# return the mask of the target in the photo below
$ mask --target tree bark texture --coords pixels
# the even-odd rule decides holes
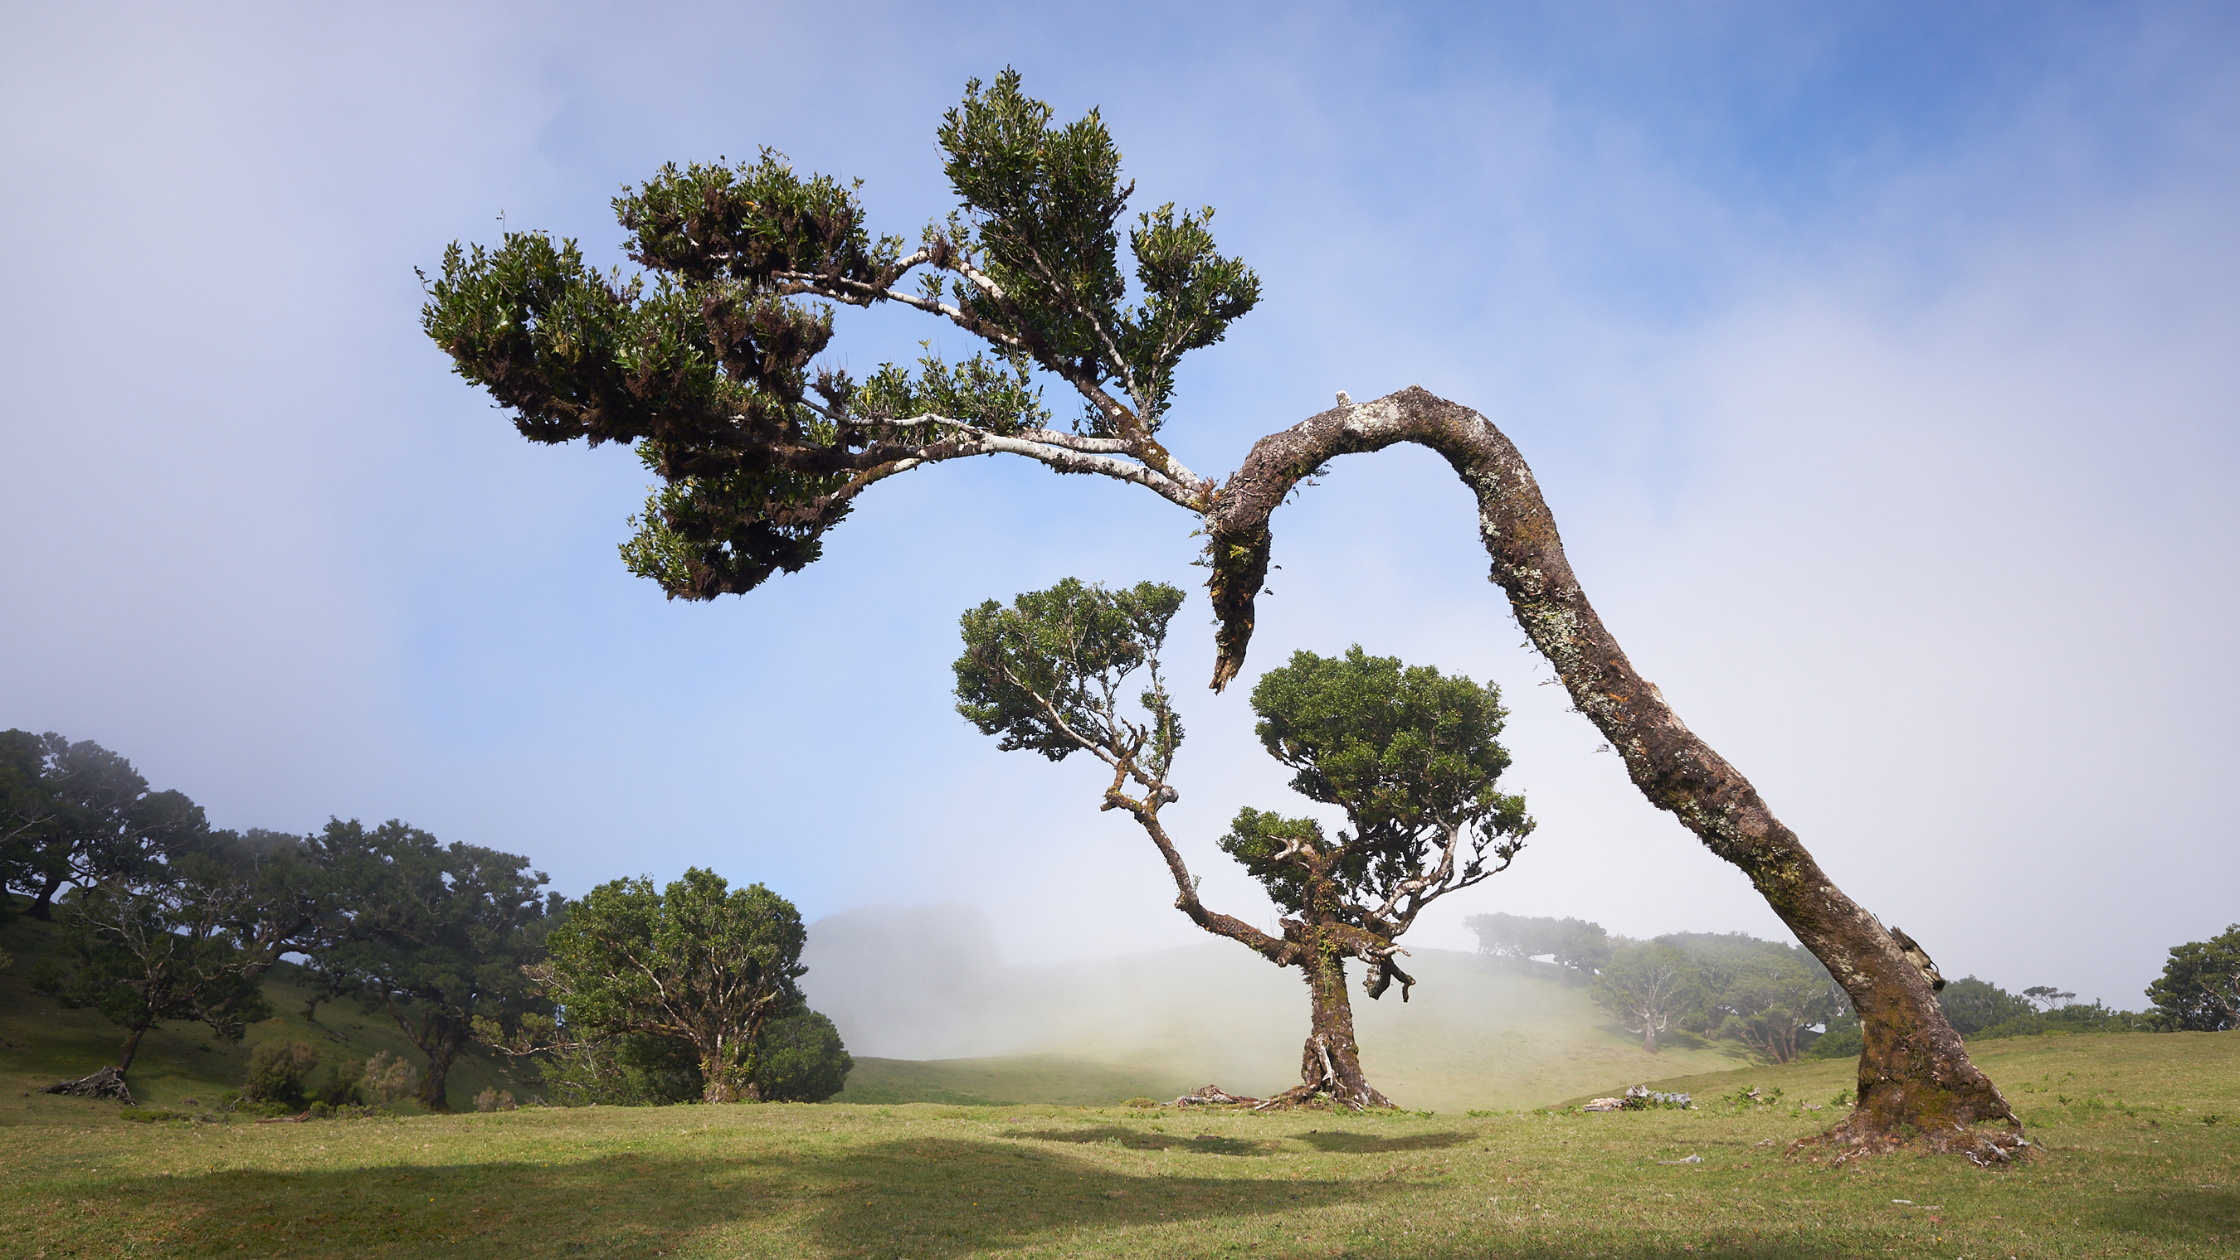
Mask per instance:
[[[1520,626],[1557,672],[1576,706],[1604,734],[1649,802],[1675,815],[1716,855],[1740,868],[1800,941],[1821,960],[1855,1003],[1865,1029],[1856,1108],[1835,1136],[1858,1143],[1884,1142],[1910,1125],[1941,1147],[1981,1122],[2020,1126],[2006,1100],[1970,1059],[1935,999],[1929,980],[1873,916],[1838,889],[1742,775],[1686,727],[1652,684],[1639,675],[1593,610],[1568,564],[1553,519],[1521,454],[1490,421],[1473,411],[1414,387],[1367,404],[1344,403],[1257,443],[1207,516],[1219,655],[1213,684],[1218,690],[1236,677],[1253,627],[1254,601],[1266,578],[1271,539],[1268,519],[1295,485],[1335,457],[1414,441],[1442,454],[1477,498],[1481,536],[1492,563],[1489,579],[1504,590]]]
[[[1336,940],[1309,927],[1310,947],[1301,951],[1300,965],[1312,999],[1311,1029],[1302,1049],[1301,1084],[1278,1100],[1295,1096],[1300,1102],[1321,1094],[1353,1109],[1389,1108],[1395,1105],[1367,1082],[1360,1062],[1344,968],[1344,957]]]

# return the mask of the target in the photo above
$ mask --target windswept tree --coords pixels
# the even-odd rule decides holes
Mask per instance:
[[[560,1007],[564,1029],[575,1038],[650,1036],[688,1044],[700,1070],[704,1102],[754,1101],[764,1096],[757,1078],[765,1025],[802,1004],[796,981],[807,969],[797,962],[807,935],[794,905],[759,883],[735,890],[713,871],[694,868],[659,891],[647,877],[617,880],[597,887],[574,905],[549,940],[548,994]],[[804,1070],[802,1050],[815,1030],[797,1029],[785,1045],[789,1069]],[[786,1078],[788,1097],[820,1084]]]
[[[116,1063],[82,1079],[58,1083],[54,1091],[130,1099],[126,1078],[145,1033],[167,1021],[200,1020],[221,1037],[239,1041],[246,1024],[270,1013],[258,981],[285,953],[308,945],[335,914],[341,898],[298,837],[259,831],[242,834],[208,829],[201,810],[179,792],[146,793],[142,784],[137,799],[156,802],[161,825],[108,830],[70,866],[74,885],[59,902],[63,948],[33,973],[33,985],[69,1005],[93,1007],[127,1031]],[[126,764],[92,744],[66,745],[57,740],[54,747],[108,768]]]
[[[49,1087],[48,1092],[114,1098],[131,1104],[127,1076],[146,1033],[160,1023],[199,1020],[225,1040],[241,1041],[246,1025],[272,1013],[261,993],[253,961],[229,929],[225,901],[194,881],[168,873],[127,883],[119,879],[75,888],[63,898],[62,948],[33,971],[31,986],[70,1006],[91,1007],[126,1031],[115,1063],[90,1075]]]
[[[508,1027],[526,1010],[534,991],[522,968],[542,961],[548,916],[561,908],[561,898],[539,893],[548,877],[530,870],[525,857],[456,842],[444,846],[433,835],[393,820],[371,830],[355,820],[330,822],[318,842],[351,896],[347,928],[316,944],[311,955],[316,969],[342,978],[332,988],[356,992],[369,1010],[385,1012],[426,1059],[417,1098],[431,1112],[449,1111],[446,1089],[449,1070],[474,1037],[477,1019]]]
[[[1183,733],[1164,686],[1157,657],[1183,593],[1159,583],[1112,591],[1069,578],[1049,590],[1020,595],[1009,609],[991,600],[961,618],[965,652],[955,663],[960,712],[1007,750],[1031,750],[1055,761],[1086,751],[1113,771],[1101,807],[1129,813],[1152,840],[1175,882],[1178,909],[1206,930],[1242,943],[1277,965],[1299,968],[1310,992],[1311,1022],[1302,1052],[1301,1083],[1280,1098],[1290,1104],[1322,1096],[1352,1108],[1392,1105],[1363,1075],[1346,986],[1345,961],[1362,963],[1364,989],[1374,1000],[1398,980],[1404,1001],[1414,981],[1398,964],[1399,940],[1428,904],[1507,869],[1532,827],[1521,798],[1494,790],[1510,758],[1496,739],[1505,716],[1495,688],[1353,649],[1340,659],[1303,652],[1263,677],[1251,695],[1262,747],[1294,772],[1291,787],[1310,800],[1343,810],[1349,826],[1330,836],[1318,820],[1244,808],[1218,844],[1262,884],[1283,915],[1280,938],[1206,906],[1159,812],[1179,797],[1168,779]]]
[[[1643,1049],[1652,1055],[1659,1051],[1659,1040],[1695,997],[1694,970],[1686,954],[1674,946],[1653,942],[1625,942],[1614,949],[1609,965],[1596,978],[1591,993],[1629,1031],[1643,1038]]]
[[[1214,343],[1260,300],[1257,276],[1214,246],[1211,209],[1177,211],[1171,202],[1122,223],[1135,187],[1120,176],[1120,154],[1096,112],[1061,126],[1009,70],[987,86],[975,80],[937,130],[958,209],[924,227],[915,243],[872,232],[855,183],[797,172],[773,152],[740,165],[670,165],[613,202],[637,276],[597,270],[572,241],[508,232],[496,248],[452,246],[427,294],[424,331],[538,443],[626,441],[662,480],[622,550],[626,564],[676,597],[707,600],[806,566],[867,489],[894,475],[980,454],[1008,454],[1141,487],[1200,519],[1217,622],[1214,687],[1225,687],[1242,667],[1271,553],[1270,517],[1302,482],[1335,458],[1413,442],[1442,455],[1476,498],[1480,535],[1516,620],[1646,795],[1747,876],[1793,933],[1827,965],[1863,1016],[1858,1103],[1841,1136],[1867,1144],[1920,1129],[1934,1146],[2006,1153],[2018,1144],[2012,1133],[1971,1135],[1971,1126],[2015,1117],[1941,1015],[1928,978],[1871,913],[1845,895],[1740,773],[1684,725],[1600,621],[1567,561],[1552,515],[1519,451],[1484,415],[1413,387],[1358,405],[1342,393],[1335,407],[1261,439],[1229,477],[1201,477],[1168,444],[1180,357]],[[833,306],[907,308],[979,345],[970,358],[882,366],[860,381],[819,360],[834,341]],[[1078,416],[1060,428],[1041,399],[1047,385],[1078,401]]]

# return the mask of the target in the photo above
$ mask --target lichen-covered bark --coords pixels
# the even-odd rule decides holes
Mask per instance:
[[[1772,814],[1749,781],[1686,727],[1630,662],[1589,604],[1564,555],[1556,525],[1522,456],[1488,419],[1465,407],[1413,388],[1366,404],[1344,404],[1259,441],[1207,516],[1219,655],[1213,684],[1218,690],[1236,676],[1252,633],[1254,599],[1265,580],[1270,549],[1269,517],[1296,483],[1335,456],[1372,451],[1405,441],[1425,445],[1444,456],[1477,498],[1481,537],[1492,562],[1490,579],[1502,588],[1530,641],[1551,662],[1577,707],[1604,734],[1647,799],[1676,816],[1713,852],[1742,870],[1800,941],[1825,963],[1857,1007],[1865,1031],[1856,1109],[1838,1136],[1869,1143],[1912,1126],[1938,1141],[1986,1122],[2018,1123],[2005,1099],[1969,1058],[1934,997],[1928,980],[1876,919],[1833,884],[1795,835]]]

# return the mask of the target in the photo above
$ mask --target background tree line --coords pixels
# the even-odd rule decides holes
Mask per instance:
[[[92,742],[10,729],[0,733],[0,891],[0,923],[20,913],[57,923],[57,947],[33,966],[31,986],[70,1006],[93,1007],[124,1030],[116,1062],[53,1090],[131,1100],[126,1078],[144,1034],[164,1022],[198,1022],[230,1041],[273,1013],[262,980],[281,960],[301,961],[314,995],[303,1014],[313,1020],[321,1001],[350,1000],[387,1016],[419,1052],[410,1091],[427,1110],[447,1111],[447,1074],[472,1042],[525,1061],[561,1102],[817,1100],[839,1092],[851,1062],[829,1020],[807,1008],[796,985],[806,933],[792,904],[759,884],[733,891],[713,872],[695,870],[660,891],[645,879],[612,881],[571,904],[521,855],[438,838],[395,819],[375,827],[335,819],[310,835],[217,829],[183,792],[154,791],[126,759]],[[374,1101],[374,1093],[398,1093],[397,1074],[375,1089],[347,1064],[313,1087],[308,1046],[253,1055],[247,1094],[279,1100]]]
[[[1479,936],[1481,954],[1550,969],[1558,983],[1583,987],[1653,1054],[1670,1031],[1736,1042],[1774,1063],[1801,1057],[1846,1058],[1861,1053],[1859,1017],[1819,960],[1799,947],[1742,934],[1676,933],[1642,941],[1611,935],[1601,925],[1571,918],[1484,914],[1463,921]],[[2163,976],[2147,988],[2151,1008],[2136,1013],[2075,1001],[2076,994],[2041,984],[2014,993],[1973,976],[1946,983],[1936,996],[1948,1021],[1964,1038],[1997,1038],[2053,1032],[2216,1030],[2240,1028],[2240,924],[2216,938],[2172,947]]]

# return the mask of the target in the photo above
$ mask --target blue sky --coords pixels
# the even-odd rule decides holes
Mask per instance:
[[[1261,272],[1264,305],[1185,368],[1171,445],[1206,474],[1329,402],[1420,384],[1492,416],[1533,462],[1589,593],[1641,669],[1760,789],[1848,890],[1963,972],[2135,1004],[2168,947],[2240,920],[2231,776],[2239,403],[2240,18],[2217,5],[815,6],[521,6],[74,6],[16,15],[0,55],[6,308],[0,311],[0,723],[100,740],[231,825],[307,829],[337,816],[389,819],[533,856],[562,890],[695,864],[775,886],[815,916],[864,905],[962,901],[984,909],[1014,959],[1081,956],[1192,940],[1140,838],[1095,808],[1094,774],[998,752],[949,711],[957,613],[1066,576],[1197,585],[1189,520],[1149,495],[984,460],[897,478],[867,500],[812,570],[708,607],[667,603],[613,556],[645,479],[626,452],[528,447],[419,335],[417,278],[449,241],[545,227],[614,258],[610,195],[663,163],[782,148],[799,166],[860,178],[877,224],[905,235],[948,208],[932,128],[967,80],[1014,64],[1063,117],[1101,107],[1144,203],[1215,204],[1217,236]],[[1466,495],[1431,457],[1396,452],[1349,461],[1276,519],[1278,564],[1247,678],[1298,648],[1364,647],[1499,682],[1510,696],[1515,770],[1542,827],[1515,869],[1417,929],[1422,944],[1467,947],[1460,916],[1488,909],[1589,916],[1620,932],[1779,928],[1741,879],[1640,799],[1526,650],[1484,574]],[[1190,688],[1178,815],[1217,906],[1270,917],[1210,844],[1237,805],[1287,806],[1280,773],[1252,744],[1243,687],[1217,698]],[[846,313],[838,357],[858,371],[952,338],[892,315]],[[1187,607],[1171,660],[1192,681],[1211,661],[1202,600]]]

